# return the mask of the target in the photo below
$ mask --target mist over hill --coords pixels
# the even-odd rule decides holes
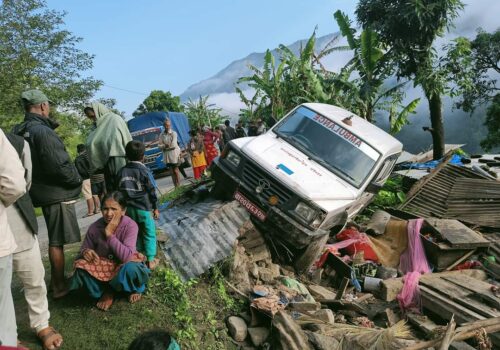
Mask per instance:
[[[264,60],[265,52],[258,52],[234,61],[213,76],[192,85],[180,95],[182,101],[208,95],[211,102],[222,108],[222,112],[236,120],[240,109],[244,107],[235,91],[235,84],[240,77],[252,75],[252,71],[247,67],[251,65],[262,68]],[[443,107],[445,123],[445,143],[466,144],[465,150],[472,153],[478,153],[483,152],[479,144],[486,134],[486,129],[483,124],[485,117],[485,108],[478,108],[473,116],[453,108],[453,101],[446,96],[443,100]],[[465,12],[456,22],[456,26],[444,37],[437,40],[436,45],[438,49],[445,43],[458,36],[475,37],[477,28],[481,27],[487,31],[495,31],[499,25],[496,15],[500,9],[500,2],[496,0],[484,0],[476,1],[468,0],[466,4]],[[416,114],[410,117],[411,125],[407,125],[395,136],[405,144],[405,149],[410,152],[418,152],[429,149],[432,145],[431,134],[423,131],[421,127],[430,125],[428,106],[421,90],[408,84],[406,91],[408,101],[421,96],[421,101]],[[352,56],[351,51],[336,51],[322,60],[322,64],[331,71],[338,71]],[[321,37],[317,38],[315,51],[319,51],[335,39],[333,46],[347,45],[337,32]],[[287,46],[297,54],[308,39],[301,39]],[[388,130],[388,119],[379,113],[376,117],[377,125]],[[279,54],[276,48],[271,51],[277,62],[279,61]],[[253,94],[246,85],[239,86],[251,96]]]

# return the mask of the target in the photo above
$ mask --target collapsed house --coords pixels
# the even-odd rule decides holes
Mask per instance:
[[[400,175],[408,174],[414,183],[403,204],[396,208],[376,211],[365,224],[349,223],[345,229],[331,237],[321,250],[313,267],[306,273],[298,275],[290,263],[266,237],[269,233],[259,231],[243,208],[234,202],[226,203],[210,200],[194,205],[169,209],[159,224],[169,237],[162,249],[172,265],[186,279],[200,275],[217,261],[233,254],[232,264],[227,283],[236,296],[248,302],[249,311],[227,318],[228,332],[241,349],[428,349],[500,349],[500,264],[500,181],[495,176],[499,160],[493,156],[485,158],[490,162],[479,162],[480,158],[466,164],[450,164],[447,159],[416,178],[410,170],[399,170]],[[491,165],[491,169],[483,169],[478,164]]]

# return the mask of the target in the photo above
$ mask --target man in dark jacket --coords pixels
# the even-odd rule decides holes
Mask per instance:
[[[54,130],[59,125],[49,118],[50,107],[48,98],[40,90],[29,90],[22,93],[21,97],[26,112],[24,122],[14,127],[14,133],[24,137],[30,146],[32,158],[33,173],[30,194],[34,206],[41,206],[47,226],[49,239],[49,257],[51,265],[51,282],[54,298],[59,298],[67,294],[64,277],[64,245],[77,242],[81,240],[74,204],[80,195],[82,180],[68,154],[62,141]]]
[[[223,136],[224,144],[226,144],[232,140],[236,138],[236,132],[234,128],[232,126],[231,128],[230,122],[229,120],[225,120],[224,125],[225,123],[225,129],[223,133]]]

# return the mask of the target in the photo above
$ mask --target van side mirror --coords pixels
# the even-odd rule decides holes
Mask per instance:
[[[377,183],[371,182],[366,188],[365,192],[376,194],[381,190],[383,186],[382,185]]]

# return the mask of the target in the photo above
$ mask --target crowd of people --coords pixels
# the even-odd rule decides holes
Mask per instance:
[[[12,132],[5,134],[0,128],[0,237],[0,346],[18,346],[17,331],[11,288],[11,280],[13,271],[21,279],[28,308],[30,324],[45,349],[58,349],[63,341],[62,335],[50,326],[45,273],[37,237],[38,229],[34,207],[41,207],[47,227],[49,243],[50,279],[49,287],[54,299],[62,298],[72,291],[82,289],[97,300],[96,307],[105,311],[111,307],[118,294],[125,295],[132,304],[139,301],[146,287],[150,272],[158,263],[156,256],[156,227],[154,221],[159,215],[154,178],[144,163],[145,145],[139,141],[133,140],[124,120],[101,103],[95,102],[85,107],[84,114],[95,124],[85,143],[77,146],[78,157],[72,161],[61,139],[55,131],[58,125],[49,115],[51,102],[44,93],[38,90],[29,90],[22,93],[21,98],[25,111],[24,121],[13,128]],[[228,121],[213,130],[205,127],[190,131],[191,138],[186,149],[181,150],[170,121],[167,117],[159,141],[164,161],[171,170],[174,187],[180,185],[180,172],[187,177],[181,165],[190,157],[195,179],[199,179],[229,141],[247,135],[241,121],[233,128]],[[81,195],[85,198],[87,206],[86,218],[101,213],[101,217],[90,225],[74,263],[74,273],[69,279],[65,279],[65,245],[82,241],[74,205]],[[257,135],[266,131],[261,120],[249,126],[249,135]]]

